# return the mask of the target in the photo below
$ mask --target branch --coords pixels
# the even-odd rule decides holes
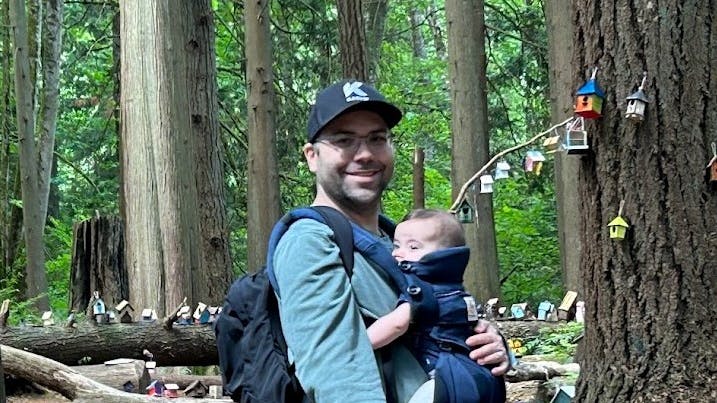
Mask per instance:
[[[465,197],[468,188],[497,160],[504,155],[527,146],[531,144],[540,138],[550,133],[557,128],[565,125],[572,121],[576,117],[571,117],[560,123],[555,125],[554,125],[548,129],[536,135],[532,138],[525,142],[500,152],[493,157],[464,184],[450,209],[449,212],[455,213]]]

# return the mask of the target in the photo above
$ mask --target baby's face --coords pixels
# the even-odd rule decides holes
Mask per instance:
[[[397,261],[418,261],[426,254],[442,248],[438,234],[438,227],[434,221],[430,219],[411,219],[398,224],[395,231],[392,254]]]

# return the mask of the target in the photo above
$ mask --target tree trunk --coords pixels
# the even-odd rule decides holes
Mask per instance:
[[[361,0],[361,6],[365,16],[365,30],[364,28],[366,43],[367,75],[369,82],[376,83],[378,79],[379,64],[381,53],[381,46],[385,30],[386,19],[389,9],[388,4],[388,0]]]
[[[425,155],[423,149],[418,147],[414,150],[413,173],[413,209],[421,209],[425,207],[425,182],[424,159]]]
[[[362,0],[337,0],[338,18],[340,41],[340,53],[341,55],[343,78],[355,79],[366,82],[369,78],[369,73],[367,61],[366,38],[362,9]]]
[[[245,39],[247,91],[248,132],[249,146],[248,154],[247,229],[247,261],[249,270],[259,268],[265,262],[269,235],[274,224],[278,219],[280,214],[278,174],[277,169],[273,75],[269,4],[268,0],[255,0],[245,2]]]
[[[418,59],[425,59],[426,55],[425,42],[421,27],[423,16],[416,8],[411,8],[410,13],[411,32],[412,44],[413,56]]]
[[[70,328],[58,326],[42,327],[5,328],[0,335],[0,344],[6,345],[38,354],[67,365],[76,365],[87,356],[91,359],[90,363],[95,364],[118,358],[147,359],[143,355],[143,350],[147,349],[153,354],[158,366],[199,366],[216,365],[218,361],[214,332],[211,326],[205,325],[174,326],[171,330],[167,330],[157,323],[147,324],[143,323],[91,325],[84,323],[74,328]]]
[[[598,67],[597,79],[606,94],[602,118],[587,123],[592,153],[581,160],[579,187],[582,210],[582,256],[586,312],[585,354],[575,400],[585,402],[717,401],[717,350],[712,336],[717,332],[717,275],[717,189],[708,185],[704,177],[706,163],[713,157],[710,147],[717,132],[717,58],[713,57],[717,40],[717,9],[713,5],[673,0],[633,7],[614,1],[574,2],[575,44],[573,89],[587,81],[586,70]],[[625,119],[625,98],[636,90],[646,70],[647,78],[644,90],[650,101],[642,124]],[[616,217],[622,199],[625,203],[622,215],[631,226],[623,242],[609,238],[607,224]]]
[[[192,273],[193,285],[192,293],[198,301],[217,302],[223,301],[232,278],[232,269],[229,246],[229,239],[224,198],[224,180],[223,169],[224,153],[219,131],[214,32],[213,14],[209,0],[189,2],[191,14],[191,38],[189,42],[189,98],[191,102],[191,127],[196,146],[197,181],[199,209],[200,266],[197,272]]]
[[[144,393],[146,387],[150,384],[151,380],[144,360],[134,360],[133,362],[108,365],[107,364],[75,366],[71,368],[86,377],[94,380],[100,383],[111,387],[115,389],[136,393]],[[126,383],[131,382],[132,390],[126,390]]]
[[[23,0],[10,0],[10,13],[14,29],[15,77],[15,89],[17,116],[18,144],[20,162],[21,182],[23,206],[23,219],[27,261],[26,266],[26,294],[28,298],[37,298],[35,304],[40,311],[49,309],[49,300],[47,296],[47,281],[44,265],[45,260],[44,253],[43,234],[45,218],[41,209],[42,203],[39,185],[36,146],[34,136],[35,121],[32,96],[33,78],[30,72],[27,17]]]
[[[443,25],[439,22],[438,13],[439,7],[435,4],[435,0],[432,0],[428,7],[427,16],[427,22],[432,33],[433,42],[437,57],[440,59],[444,59],[446,54],[446,48],[443,30]]]
[[[126,267],[124,263],[124,245],[123,228],[121,220],[116,217],[97,217],[73,225],[73,238],[72,257],[70,271],[70,293],[71,309],[77,312],[84,312],[87,308],[93,292],[97,290],[108,307],[116,305],[124,299],[130,300],[129,280]]]
[[[580,203],[577,183],[580,164],[579,158],[560,152],[554,154],[558,230],[559,246],[564,286],[566,290],[576,291],[582,297],[580,270],[581,241],[580,236]],[[572,20],[572,0],[548,0],[545,4],[545,12],[548,26],[547,31],[549,36],[550,96],[552,123],[555,124],[563,121],[572,114],[572,86],[571,67],[573,29]]]
[[[486,85],[486,63],[484,39],[484,18],[483,1],[450,0],[445,3],[448,29],[449,57],[449,72],[451,83],[452,113],[452,169],[453,199],[457,196],[462,185],[489,160],[489,142]],[[465,227],[467,244],[471,249],[471,257],[464,279],[466,287],[479,301],[485,301],[493,297],[500,297],[500,291],[496,242],[493,217],[492,194],[482,194],[469,197],[469,201],[476,211],[476,223]]]

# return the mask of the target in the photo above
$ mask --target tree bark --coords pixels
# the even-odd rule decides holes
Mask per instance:
[[[99,363],[118,358],[145,359],[142,350],[146,349],[154,355],[154,359],[159,366],[197,366],[216,365],[218,361],[214,333],[212,327],[203,325],[175,326],[170,330],[166,330],[159,324],[131,323],[133,324],[110,324],[93,326],[88,324],[82,324],[76,328],[69,328],[57,326],[43,327],[5,328],[0,335],[0,343],[37,354],[67,365],[76,365],[87,356],[91,359],[90,363]]]
[[[150,384],[151,380],[144,360],[134,360],[134,362],[108,365],[107,364],[91,365],[85,365],[72,367],[72,369],[86,377],[118,390],[125,390],[125,385],[128,381],[132,384],[133,390],[128,391],[135,393],[144,393],[145,388]]]
[[[389,9],[388,0],[361,0],[361,7],[365,16],[365,23],[364,28],[366,43],[367,79],[372,83],[376,83],[378,79],[380,57],[381,55],[381,46],[385,30],[386,19]]]
[[[280,216],[279,185],[277,168],[273,72],[269,4],[268,0],[253,0],[245,2],[245,39],[247,91],[248,160],[247,173],[248,180],[247,203],[247,262],[249,270],[258,269],[265,262],[269,237],[272,227]]]
[[[452,165],[451,173],[453,198],[457,196],[462,185],[489,160],[489,144],[486,75],[486,67],[483,1],[449,0],[446,4],[446,17],[448,25],[449,63],[449,73],[451,84],[452,114]],[[471,248],[471,257],[464,278],[466,288],[480,301],[486,301],[491,298],[500,296],[496,239],[493,217],[492,194],[476,194],[468,199],[476,211],[476,222],[465,227],[467,245]]]
[[[41,208],[43,204],[39,186],[37,155],[34,133],[35,119],[32,92],[34,79],[30,72],[29,54],[28,25],[24,2],[20,0],[10,0],[10,13],[13,26],[14,37],[15,69],[15,88],[17,119],[18,139],[23,207],[23,219],[26,250],[26,294],[28,298],[37,298],[35,304],[38,309],[42,311],[49,309],[49,300],[47,296],[47,280],[44,267],[45,262],[43,237],[45,218]]]
[[[219,130],[214,31],[213,13],[209,0],[189,2],[191,18],[190,25],[188,76],[192,136],[195,140],[196,168],[199,210],[200,265],[197,271],[192,273],[193,285],[192,295],[199,301],[223,301],[232,278],[232,266],[229,247],[229,233],[227,223],[224,193],[224,161],[225,157]]]
[[[343,78],[355,79],[366,82],[369,80],[369,71],[367,62],[366,37],[362,9],[362,0],[337,0],[338,18],[340,42],[340,53],[341,55]]]
[[[580,266],[581,241],[580,236],[580,201],[578,195],[578,174],[580,166],[580,159],[562,152],[554,153],[557,212],[559,247],[564,286],[566,290],[576,291],[582,297]],[[572,0],[547,0],[545,6],[549,50],[551,122],[555,124],[563,121],[572,114],[572,84],[571,67],[573,29],[572,20]]]
[[[586,70],[599,67],[597,78],[605,93],[602,119],[588,122],[592,153],[581,160],[579,187],[583,225],[581,233],[586,305],[585,352],[575,400],[589,402],[717,401],[717,351],[713,338],[717,330],[717,306],[712,302],[717,300],[717,190],[709,187],[704,178],[705,166],[712,156],[711,145],[717,132],[717,60],[714,56],[717,45],[717,9],[713,5],[673,0],[633,8],[620,1],[574,2],[575,42],[573,88],[577,88],[587,80]],[[636,90],[646,70],[648,76],[644,90],[650,101],[642,124],[625,119],[625,97]],[[621,200],[625,202],[622,214],[631,226],[623,242],[610,239],[607,224],[617,216]]]

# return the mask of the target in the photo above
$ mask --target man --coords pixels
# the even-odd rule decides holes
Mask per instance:
[[[274,255],[274,270],[280,292],[280,307],[282,328],[288,345],[290,358],[295,364],[297,376],[309,398],[317,403],[386,402],[431,402],[433,393],[427,376],[418,362],[400,342],[394,342],[375,355],[366,332],[366,321],[372,321],[394,309],[398,294],[396,288],[384,272],[367,260],[359,253],[355,253],[354,271],[350,280],[346,274],[330,229],[317,221],[305,219],[294,223],[279,242]],[[391,240],[379,228],[380,199],[393,174],[394,158],[389,131],[402,119],[401,111],[370,86],[357,81],[341,81],[326,88],[318,94],[308,122],[308,142],[302,147],[308,166],[316,176],[317,193],[313,204],[334,207],[355,223],[385,240],[387,249],[391,247]],[[509,367],[506,350],[502,339],[496,330],[482,322],[466,344],[475,347],[470,356],[480,364],[494,364],[494,375],[502,375]]]

